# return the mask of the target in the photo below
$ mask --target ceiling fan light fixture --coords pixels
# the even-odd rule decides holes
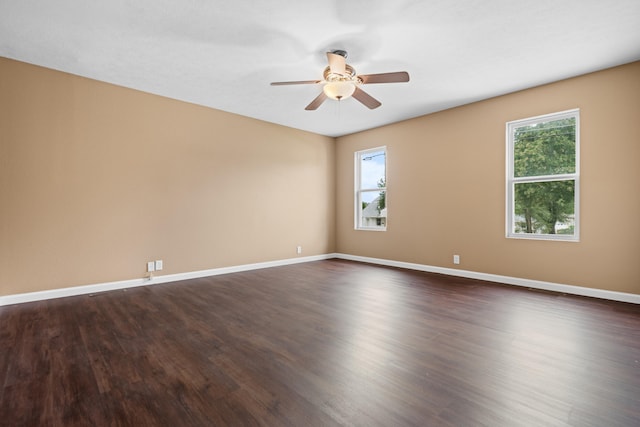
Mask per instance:
[[[330,98],[334,100],[343,100],[348,98],[352,96],[355,91],[356,87],[353,81],[330,81],[325,84],[323,88],[324,93]]]

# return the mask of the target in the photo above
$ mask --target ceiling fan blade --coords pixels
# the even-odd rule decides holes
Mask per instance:
[[[316,84],[322,82],[322,80],[310,80],[306,81],[294,81],[276,82],[272,82],[269,84],[275,86],[282,85],[288,85],[309,84]]]
[[[383,83],[409,82],[409,74],[404,71],[401,72],[395,72],[375,74],[363,75],[358,76],[362,81],[363,84]]]
[[[336,54],[331,52],[327,52],[327,56],[331,73],[343,75],[347,74],[346,73],[346,60],[344,56]]]
[[[355,91],[352,96],[364,105],[370,109],[375,109],[382,105],[379,101],[374,98],[364,91],[357,87],[356,87]]]
[[[327,99],[327,95],[323,92],[321,92],[310,104],[305,107],[305,110],[315,110]]]

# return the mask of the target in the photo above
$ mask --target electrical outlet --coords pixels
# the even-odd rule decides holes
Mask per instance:
[[[458,255],[453,255],[453,263],[456,264],[460,264],[460,256]]]
[[[151,261],[147,262],[147,272],[154,272],[156,270],[155,266],[155,262],[154,261]]]
[[[301,254],[302,252],[302,246],[297,246],[296,250],[297,254]]]
[[[163,268],[163,260],[156,260],[155,263],[155,270],[158,271],[162,270]]]

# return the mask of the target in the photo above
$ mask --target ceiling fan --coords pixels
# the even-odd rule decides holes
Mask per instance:
[[[361,89],[360,86],[365,84],[409,82],[409,75],[406,71],[374,74],[362,75],[357,75],[355,69],[346,63],[347,52],[343,50],[334,50],[327,53],[329,65],[325,69],[323,73],[324,80],[291,81],[283,82],[271,82],[272,86],[286,85],[309,84],[323,84],[323,90],[310,104],[305,107],[305,110],[315,110],[328,98],[340,101],[348,98],[352,96],[357,100],[370,109],[375,109],[383,104]]]

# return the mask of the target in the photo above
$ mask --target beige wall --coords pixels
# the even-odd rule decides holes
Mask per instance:
[[[138,278],[145,276],[146,260],[163,259],[165,267],[161,275],[296,257],[295,245],[303,245],[303,256],[330,253],[335,250],[335,139],[324,137],[0,58],[0,295]]]
[[[640,61],[631,64],[511,94],[372,130],[339,138],[336,145],[337,177],[337,251],[344,253],[580,286],[640,294],[640,100]],[[564,110],[581,108],[581,241],[577,243],[505,239],[505,122]],[[388,228],[386,232],[358,231],[353,230],[353,170],[354,151],[382,145],[388,146]],[[452,262],[452,254],[461,254],[461,265],[455,266]]]
[[[0,58],[0,295],[4,295],[144,277],[146,260],[164,259],[167,274],[296,257],[295,245],[303,245],[303,256],[336,252],[640,294],[640,188],[640,62],[457,108],[337,139],[324,137]],[[505,239],[505,121],[579,107],[581,111],[581,242],[575,243]],[[388,146],[389,225],[386,233],[353,230],[353,151],[382,145]],[[452,265],[452,254],[461,254],[461,265]]]

